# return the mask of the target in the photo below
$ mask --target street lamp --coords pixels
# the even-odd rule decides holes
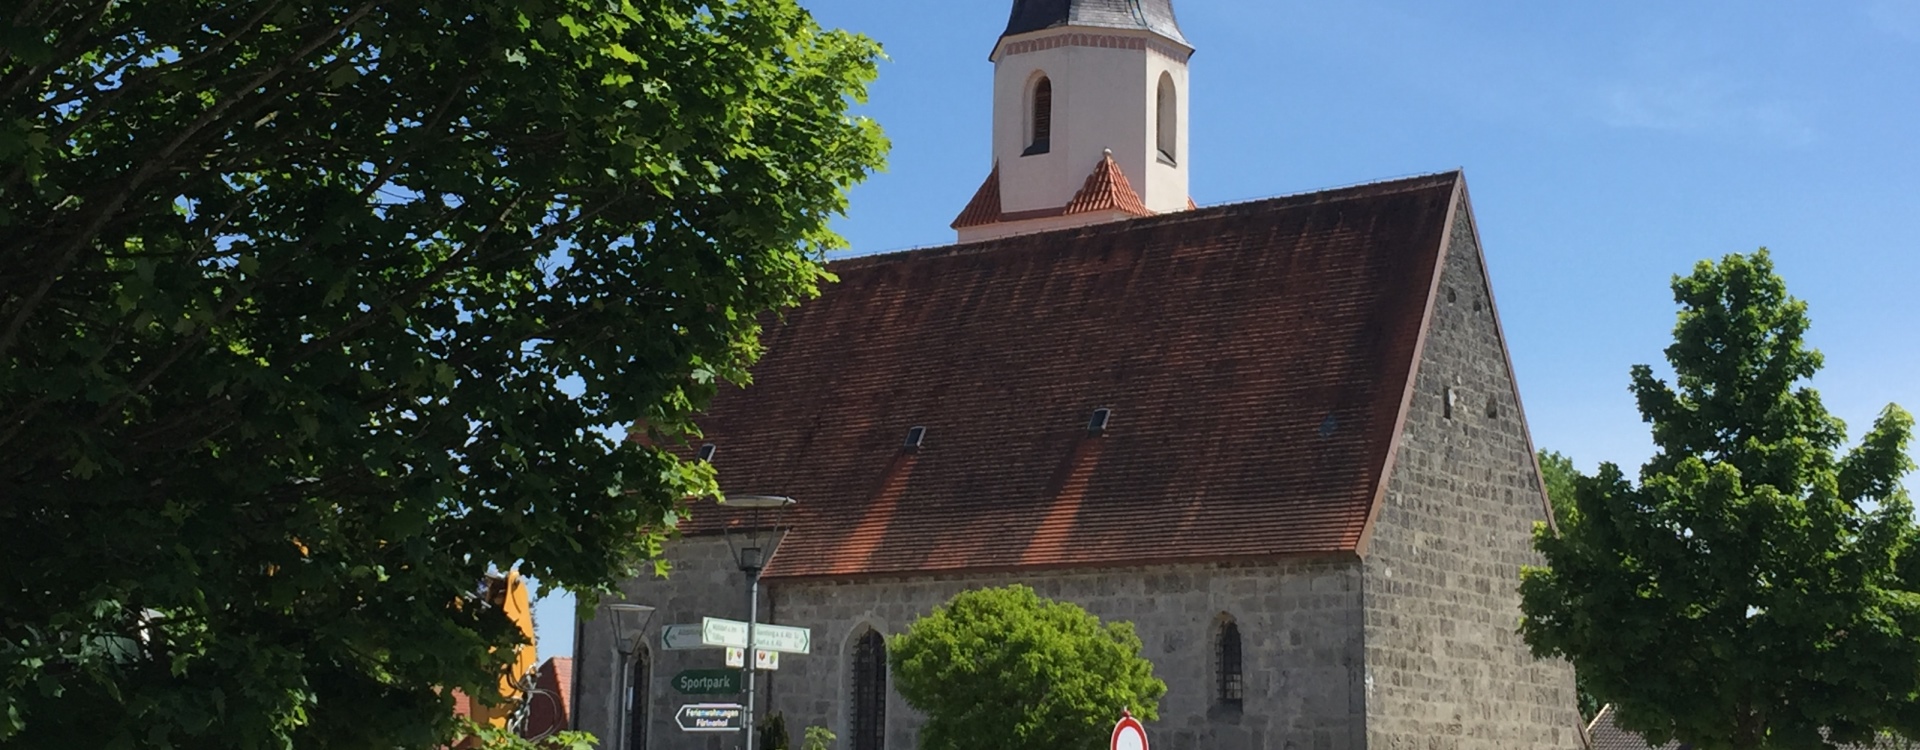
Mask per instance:
[[[745,495],[728,497],[726,505],[752,511],[746,526],[736,532],[730,525],[726,530],[726,538],[736,562],[749,581],[749,616],[747,622],[747,642],[743,667],[746,697],[743,713],[744,750],[753,750],[755,737],[754,714],[755,705],[756,633],[759,576],[768,558],[768,545],[778,545],[778,530],[770,527],[777,524],[780,515],[797,503],[792,497]],[[773,515],[766,524],[762,522],[763,513]]]
[[[654,607],[629,603],[610,603],[603,606],[610,615],[610,625],[614,631],[616,648],[620,656],[620,691],[616,694],[619,705],[615,750],[626,750],[630,747],[631,713],[634,701],[645,699],[634,695],[634,687],[632,683],[633,659],[644,636],[645,626],[655,611]]]

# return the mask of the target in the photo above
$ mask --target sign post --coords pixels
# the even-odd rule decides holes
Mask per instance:
[[[691,704],[681,706],[675,716],[676,721],[683,732],[741,732],[743,725],[743,707],[738,704]]]
[[[1116,725],[1110,738],[1110,750],[1149,750],[1149,745],[1143,725],[1131,715],[1130,709],[1123,709],[1123,716]]]

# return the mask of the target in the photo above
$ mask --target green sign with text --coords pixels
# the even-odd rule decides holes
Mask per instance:
[[[683,694],[694,695],[707,695],[734,694],[742,692],[741,679],[741,672],[734,670],[689,670],[678,673],[672,680],[672,685],[675,690]]]

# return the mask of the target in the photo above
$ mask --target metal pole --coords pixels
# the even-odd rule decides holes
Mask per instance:
[[[619,688],[616,698],[619,707],[615,735],[617,739],[612,750],[629,750],[630,715],[632,698],[631,693],[632,655],[622,650],[619,666],[620,673]]]
[[[744,750],[753,750],[755,737],[754,715],[755,703],[755,676],[756,668],[755,627],[757,619],[757,599],[759,571],[757,567],[747,572],[750,580],[750,599],[746,655],[744,660],[746,697],[743,720],[743,729],[745,735]]]

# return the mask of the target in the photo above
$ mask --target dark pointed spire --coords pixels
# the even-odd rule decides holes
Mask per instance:
[[[1172,0],[1014,0],[1012,13],[1003,37],[1032,32],[1065,25],[1148,30],[1182,43],[1187,43],[1179,28],[1172,6]]]

